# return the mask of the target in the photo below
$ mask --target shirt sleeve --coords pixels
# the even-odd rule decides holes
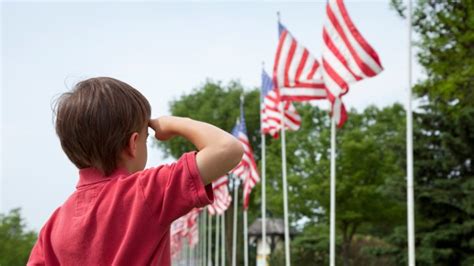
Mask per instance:
[[[150,207],[151,211],[157,215],[160,221],[168,225],[176,219],[182,216],[195,208],[203,207],[213,202],[213,197],[212,184],[204,185],[196,163],[196,152],[191,152],[183,155],[179,160],[172,164],[144,170],[140,173],[139,180],[145,199],[146,204]]]
[[[27,266],[32,266],[45,265],[45,261],[44,256],[42,245],[42,240],[41,233],[37,241],[33,247],[32,251],[31,251],[29,259],[27,263]]]

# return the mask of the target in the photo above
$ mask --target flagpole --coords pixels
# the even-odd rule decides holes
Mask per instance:
[[[281,142],[282,164],[282,170],[283,192],[284,216],[284,227],[285,249],[285,265],[290,266],[290,240],[289,231],[288,210],[288,206],[287,183],[287,178],[286,155],[286,142],[284,118],[285,118],[284,113],[284,105],[280,102],[281,126]],[[281,12],[277,11],[277,18],[279,25],[281,20],[280,13]]]
[[[191,259],[191,249],[190,245],[188,241],[184,241],[186,242],[186,263],[189,263],[190,265]]]
[[[283,192],[284,216],[284,226],[285,248],[285,265],[290,266],[290,242],[289,229],[288,210],[288,206],[287,183],[287,178],[286,155],[286,141],[285,137],[284,112],[284,107],[282,103],[280,103],[281,123],[281,141],[282,163],[282,170]]]
[[[244,239],[244,266],[248,266],[248,236],[247,231],[248,227],[247,214],[247,209],[244,209],[243,213],[244,231],[243,229]]]
[[[198,240],[197,247],[198,249],[197,254],[197,258],[198,264],[196,265],[201,265],[202,246],[203,242],[201,238],[203,228],[202,227],[203,212],[199,212],[198,219]]]
[[[335,229],[336,213],[336,200],[335,196],[336,192],[335,187],[336,189],[336,163],[335,159],[336,141],[336,116],[333,112],[331,119],[331,150],[330,157],[331,155],[330,162],[330,266],[335,266],[335,246],[336,242],[335,235],[336,227]]]
[[[193,265],[194,265],[194,259],[193,261],[194,255],[194,250],[189,243],[188,241],[188,247],[187,258],[188,256],[187,262]]]
[[[262,161],[261,168],[262,178],[261,191],[262,195],[261,200],[261,206],[262,226],[262,235],[264,263],[265,266],[267,265],[266,250],[266,142],[265,135],[261,129],[261,151]],[[260,125],[262,128],[263,120],[262,113],[260,113]],[[260,107],[262,111],[262,94],[260,100]],[[264,64],[262,61],[262,68],[264,68]]]
[[[233,224],[233,230],[232,249],[232,266],[236,266],[236,256],[237,236],[237,222],[238,196],[238,188],[239,184],[238,180],[234,176],[233,180],[234,200],[233,199],[234,205]]]
[[[263,258],[264,264],[262,265],[266,266],[267,264],[267,252],[266,247],[267,249],[266,226],[266,143],[265,134],[262,133],[261,136],[262,161],[262,166],[261,164],[262,170],[261,169],[262,175],[262,205],[261,209],[262,215],[262,230],[263,254]]]
[[[182,257],[181,261],[186,263],[187,257],[187,241],[183,238],[182,237],[183,249],[181,251],[181,259]]]
[[[185,242],[184,244],[182,238],[180,238],[180,241],[179,239],[181,246],[181,247],[179,251],[179,264],[181,264],[183,260],[184,249],[185,247]]]
[[[243,211],[243,224],[244,244],[244,266],[248,266],[248,238],[247,231],[248,227],[247,214],[247,208],[244,203]],[[243,114],[244,98],[244,96],[243,91],[240,96],[240,101],[241,115]],[[244,194],[246,190],[246,179],[244,179],[243,184],[243,192],[242,190],[243,196],[243,203],[246,199],[246,195]],[[240,121],[241,124],[244,121]]]
[[[225,211],[222,215],[221,220],[222,224],[221,225],[221,240],[222,244],[221,253],[221,266],[225,266],[225,251],[226,247],[225,236]]]
[[[207,256],[207,264],[208,266],[212,266],[211,252],[212,240],[212,217],[209,213],[208,222],[208,229],[207,227],[208,239]]]
[[[206,248],[206,238],[205,236],[207,219],[206,218],[206,209],[202,209],[201,216],[201,226],[198,228],[200,229],[199,236],[200,249],[199,252],[200,256],[199,261],[199,265],[201,266],[205,266],[204,262],[206,256],[204,255]]]
[[[203,213],[202,210],[199,214],[198,219],[198,245],[197,243],[198,248],[198,252],[197,256],[198,260],[198,265],[201,266],[202,264],[202,254],[203,242],[202,238],[203,226],[202,227],[203,219]]]
[[[179,238],[179,247],[180,247],[178,252],[176,256],[176,260],[177,260],[179,264],[181,264],[182,258],[182,251],[183,247],[182,244],[182,240],[183,239]]]
[[[408,261],[409,266],[415,266],[415,235],[414,212],[414,194],[413,181],[414,177],[413,166],[413,126],[412,103],[412,50],[411,46],[412,38],[412,5],[411,0],[408,0],[408,95],[406,115],[407,127],[407,204],[408,242]]]
[[[186,248],[185,245],[185,241],[184,243],[182,238],[180,239],[181,245],[181,247],[179,255],[179,264],[183,264],[182,263],[184,259],[184,249]]]
[[[219,248],[220,242],[219,244],[220,236],[220,216],[216,211],[216,216],[215,214],[216,220],[215,237],[215,255],[214,253],[215,259],[215,264],[213,265],[218,266],[219,264]]]
[[[204,266],[206,266],[207,262],[207,252],[206,254],[207,248],[207,239],[206,235],[207,229],[207,217],[208,213],[207,212],[207,208],[206,208],[204,209],[203,210],[203,214],[204,218],[203,221],[203,227],[204,229],[202,233],[203,240],[204,244],[202,249],[202,253],[203,257],[201,265]]]

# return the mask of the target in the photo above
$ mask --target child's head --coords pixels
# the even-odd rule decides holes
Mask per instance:
[[[130,171],[138,171],[145,167],[147,156],[146,142],[148,125],[151,114],[151,107],[146,98],[138,91],[129,85],[116,79],[105,77],[98,77],[85,80],[80,82],[69,92],[65,93],[58,99],[56,107],[56,131],[63,149],[68,157],[79,169],[93,167],[99,169],[107,176],[119,167],[125,167]]]

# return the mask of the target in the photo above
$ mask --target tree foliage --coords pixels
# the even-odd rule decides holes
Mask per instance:
[[[29,257],[30,252],[36,240],[36,233],[32,231],[27,231],[24,220],[20,214],[20,209],[15,209],[6,214],[0,214],[0,265],[25,265]]]
[[[474,149],[474,0],[443,1],[425,0],[419,2],[415,9],[413,25],[419,40],[417,45],[419,49],[418,60],[425,70],[426,78],[418,83],[413,89],[421,104],[420,110],[415,115],[415,184],[416,216],[416,257],[418,265],[472,265],[474,261],[474,197],[472,192],[474,187],[473,159]],[[398,256],[398,262],[402,263],[406,262],[406,228],[398,228],[393,235],[391,241],[400,247],[394,251]]]
[[[427,76],[413,88],[420,105],[415,113],[414,130],[416,237],[416,253],[417,265],[472,265],[474,261],[474,177],[473,168],[474,140],[474,0],[437,1],[423,0],[417,3],[414,13],[413,26],[417,33],[418,59]],[[350,110],[348,123],[337,134],[337,249],[344,254],[344,260],[338,257],[338,264],[368,265],[369,260],[373,265],[407,265],[407,254],[405,160],[405,115],[402,107],[396,104],[382,109],[369,107],[361,112]],[[292,259],[300,265],[327,264],[328,245],[327,234],[329,199],[329,120],[326,112],[308,104],[301,104],[296,106],[303,120],[301,130],[287,134],[287,149],[290,221],[300,232],[292,242]],[[212,123],[226,130],[232,129],[238,114],[239,95],[243,92],[242,86],[234,82],[222,87],[221,83],[207,82],[203,86],[171,103],[170,107],[172,114],[186,116]],[[274,216],[282,216],[280,141],[267,138],[267,212]],[[260,160],[259,106],[257,90],[244,90],[246,116],[249,135],[257,160]],[[172,141],[159,144],[167,154],[177,157],[192,146],[180,138]],[[260,188],[256,187],[252,195],[249,216],[249,222],[259,215]],[[392,6],[402,16],[407,14],[401,0],[392,0]],[[275,262],[281,260],[282,251],[276,251],[271,259]]]
[[[474,196],[472,192],[474,187],[474,170],[472,165],[474,150],[474,0],[462,1],[423,1],[418,5],[415,15],[414,26],[421,39],[418,45],[420,49],[418,56],[419,61],[427,73],[427,79],[414,86],[417,96],[424,99],[423,110],[417,116],[420,129],[417,135],[418,142],[414,154],[420,160],[416,163],[417,191],[417,213],[420,217],[417,228],[420,262],[427,265],[439,264],[470,265],[474,264]]]
[[[402,165],[404,161],[400,159],[404,153],[404,110],[399,104],[381,110],[371,106],[361,113],[351,110],[349,121],[342,130],[338,130],[337,157],[337,209],[338,231],[343,252],[348,263],[350,259],[351,243],[356,232],[369,232],[375,235],[382,235],[388,231],[390,227],[401,223],[405,207],[396,197],[392,197],[393,183],[403,181]],[[330,120],[327,112],[308,104],[298,104],[297,108],[302,118],[302,128],[295,132],[287,132],[287,151],[290,221],[303,232],[311,232],[324,225],[329,221],[329,154]],[[240,84],[233,82],[227,85],[208,81],[201,87],[171,103],[170,110],[173,115],[185,116],[211,123],[230,131],[239,115],[239,99],[242,93],[245,97],[245,109],[248,132],[259,166],[260,165],[259,98],[258,90],[244,90]],[[266,137],[267,210],[271,216],[283,217],[283,210],[281,172],[281,140]],[[177,158],[184,152],[194,149],[186,140],[178,138],[167,142],[159,143],[167,155]],[[250,222],[260,215],[260,187],[256,186],[252,193],[249,218]],[[308,266],[315,260],[325,260],[326,249],[306,254]],[[294,242],[295,250],[301,250],[298,246],[306,247],[309,240],[297,237]],[[327,240],[315,246],[327,248]],[[325,237],[310,241],[324,241]]]
[[[258,134],[259,128],[259,113],[254,111],[258,108],[259,95],[257,91],[248,92],[244,92],[242,86],[237,82],[232,82],[224,86],[219,82],[214,82],[208,79],[202,87],[194,89],[190,94],[184,95],[178,99],[170,103],[170,111],[172,115],[186,117],[210,123],[218,127],[230,132],[235,124],[240,112],[239,109],[240,95],[244,93],[245,101],[244,110],[246,114],[246,119],[247,129],[251,138],[252,146],[256,148],[260,139]],[[184,153],[194,149],[191,143],[182,138],[178,137],[166,142],[158,142],[158,146],[163,149],[166,155],[178,158]]]

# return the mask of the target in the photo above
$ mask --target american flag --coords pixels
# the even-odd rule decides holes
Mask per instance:
[[[194,208],[190,212],[174,221],[171,225],[170,232],[171,243],[170,244],[171,253],[172,257],[176,257],[180,252],[182,248],[182,243],[187,239],[190,247],[194,247],[198,243],[199,239],[198,224],[199,209]]]
[[[240,119],[232,131],[232,133],[242,144],[244,148],[244,154],[241,162],[230,172],[239,177],[243,180],[244,203],[243,206],[247,210],[249,201],[251,190],[260,180],[256,163],[253,155],[253,151],[250,145],[249,140],[247,136],[247,132],[245,122],[243,107],[241,102],[240,111]]]
[[[212,183],[214,195],[214,200],[213,204],[209,205],[208,208],[208,212],[212,215],[218,214],[222,214],[227,210],[231,203],[232,199],[229,193],[228,186],[229,178],[225,175],[216,180]]]
[[[316,59],[312,56],[306,48],[297,42],[297,41],[283,25],[279,21],[279,41],[274,63],[273,76],[275,87],[279,88],[281,100],[304,101],[318,99],[325,99],[327,95],[320,71],[320,65]]]
[[[186,236],[188,239],[189,246],[192,248],[193,247],[197,244],[199,240],[198,221],[200,210],[196,208],[195,208],[189,212],[186,216],[187,228],[187,232]]]
[[[294,131],[299,130],[301,123],[301,118],[293,104],[289,101],[284,102],[280,101],[279,93],[275,88],[272,80],[265,70],[262,70],[261,99],[262,104],[261,107],[261,112],[262,120],[261,129],[264,134],[270,134],[273,138],[278,138],[278,134],[281,128],[281,113],[280,109],[281,104],[284,104],[285,128]]]
[[[176,220],[171,224],[170,233],[170,245],[171,255],[173,258],[178,256],[182,248],[182,243],[183,235],[186,235],[186,220],[184,215]]]
[[[348,92],[349,84],[366,78],[375,76],[383,70],[381,63],[377,54],[374,49],[370,46],[355,26],[350,17],[344,4],[343,0],[328,0],[326,7],[326,12],[327,18],[323,30],[323,37],[324,43],[322,57],[322,68],[321,72],[328,94],[328,98],[333,104],[333,113],[340,126],[345,120],[345,110],[341,106],[340,97]]]

